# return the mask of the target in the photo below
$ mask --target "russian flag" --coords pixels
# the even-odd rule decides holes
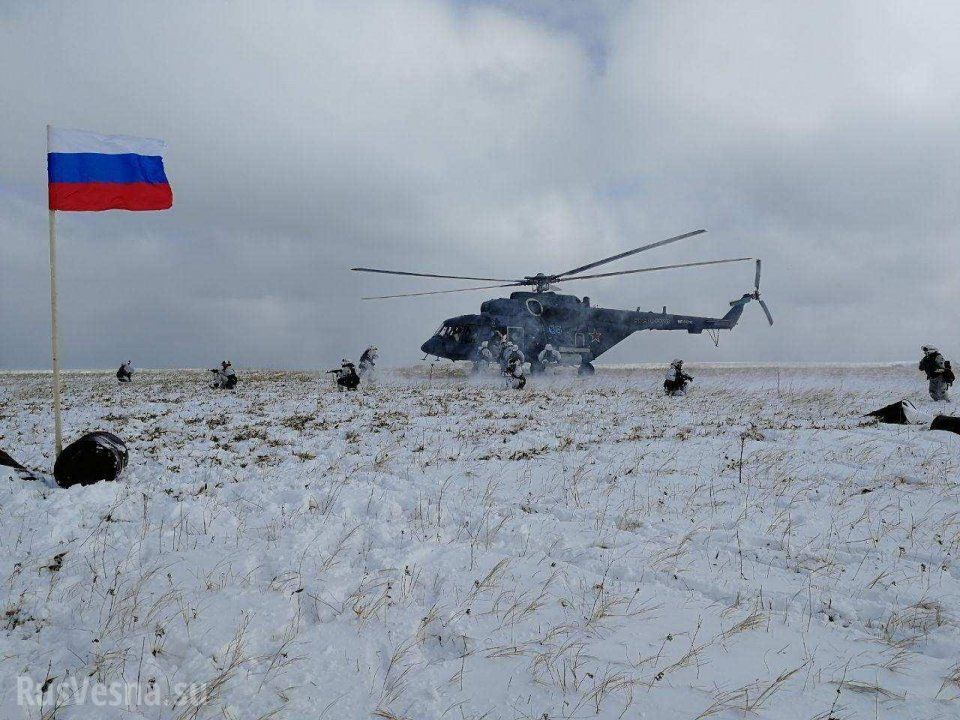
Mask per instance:
[[[121,136],[104,136],[84,131],[60,129],[48,127],[48,161],[49,209],[68,211],[100,211],[114,209],[140,211],[169,209],[172,205],[172,191],[165,174],[162,156],[167,144],[160,140]]]

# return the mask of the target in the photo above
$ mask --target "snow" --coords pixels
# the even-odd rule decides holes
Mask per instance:
[[[160,705],[91,702],[89,697],[69,699],[56,717],[397,718],[953,718],[960,708],[960,484],[960,437],[915,426],[869,425],[861,414],[905,397],[932,414],[951,410],[925,398],[923,380],[912,366],[689,366],[696,379],[687,398],[662,397],[663,366],[603,367],[589,380],[565,372],[507,391],[493,377],[473,383],[449,365],[380,373],[378,386],[341,394],[322,373],[243,372],[235,393],[210,391],[205,371],[139,371],[131,385],[118,385],[112,372],[67,374],[65,428],[68,440],[95,429],[113,431],[129,443],[130,464],[119,482],[62,490],[0,469],[0,718],[36,718],[52,709],[18,705],[18,677],[61,688],[71,681],[136,684],[156,692]],[[0,373],[0,446],[27,467],[51,468],[49,375]],[[175,699],[185,683],[207,683],[198,705]]]

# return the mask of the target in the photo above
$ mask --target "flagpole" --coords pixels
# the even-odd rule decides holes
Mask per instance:
[[[51,340],[53,377],[52,381],[55,430],[55,461],[62,449],[62,439],[60,377],[58,343],[57,304],[56,259],[56,210],[49,210],[49,245],[50,267],[51,297]]]
[[[49,209],[49,249],[51,300],[51,327],[52,383],[55,432],[55,448],[54,463],[62,450],[61,391],[59,364],[57,308],[56,255],[56,213],[55,209]],[[50,150],[50,142],[51,126],[47,124],[47,140],[48,154]]]

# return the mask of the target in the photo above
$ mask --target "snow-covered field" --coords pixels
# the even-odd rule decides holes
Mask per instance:
[[[111,372],[66,376],[66,438],[94,429],[112,430],[129,442],[132,463],[120,482],[62,490],[0,471],[0,718],[120,718],[534,718],[960,718],[960,436],[913,427],[865,425],[859,414],[906,396],[929,408],[916,368],[896,366],[690,367],[697,378],[689,398],[663,398],[660,368],[601,368],[592,380],[561,374],[518,393],[437,370],[394,372],[360,393],[336,393],[325,375],[301,373],[243,373],[236,393],[211,392],[201,371],[140,372],[131,386],[118,386]],[[0,447],[28,466],[51,466],[49,376],[0,373]],[[92,692],[122,683],[147,694],[128,703],[94,702]],[[48,684],[43,707],[21,705],[30,681]],[[204,693],[177,699],[187,683],[204,683]]]

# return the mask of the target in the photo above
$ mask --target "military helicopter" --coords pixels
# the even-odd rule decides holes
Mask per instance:
[[[513,291],[509,297],[487,300],[481,304],[480,313],[448,318],[420,348],[426,354],[455,361],[474,359],[480,342],[487,341],[494,346],[513,341],[530,362],[532,374],[544,371],[537,355],[550,343],[559,353],[562,364],[578,366],[580,375],[592,375],[595,371],[593,361],[635,332],[642,330],[682,330],[694,334],[708,332],[717,345],[720,330],[732,330],[736,325],[750,300],[758,301],[771,326],[774,320],[760,293],[761,260],[756,258],[754,290],[731,302],[729,310],[720,318],[670,314],[656,311],[610,309],[591,306],[590,298],[556,293],[558,283],[657,271],[751,261],[749,257],[694,262],[584,275],[588,271],[605,264],[707,232],[701,229],[639,247],[556,274],[538,274],[515,279],[444,275],[357,267],[352,271],[418,277],[498,282],[504,284],[361,298],[365,300],[389,299],[513,287],[532,287],[532,291]]]

